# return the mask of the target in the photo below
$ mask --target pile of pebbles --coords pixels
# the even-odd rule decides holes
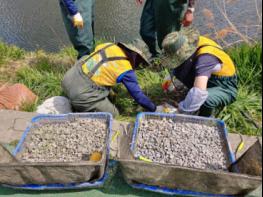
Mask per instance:
[[[210,126],[198,123],[194,123],[185,121],[177,121],[165,118],[162,120],[156,120],[152,119],[148,120],[143,120],[139,129],[135,153],[136,156],[141,156],[154,162],[176,165],[183,167],[188,167],[197,169],[216,170],[221,170],[226,171],[228,162],[226,151],[226,143],[223,139],[223,135],[216,126]]]
[[[18,156],[19,160],[23,162],[76,162],[84,160],[88,160],[92,153],[97,152],[103,153],[106,145],[107,131],[108,126],[106,120],[96,119],[77,119],[73,121],[58,122],[50,123],[49,124],[45,123],[39,126],[32,129],[29,133],[27,137],[23,146],[22,152]]]

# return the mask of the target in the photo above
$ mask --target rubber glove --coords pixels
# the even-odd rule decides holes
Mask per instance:
[[[77,28],[83,28],[84,26],[84,22],[82,17],[80,13],[78,13],[72,17],[73,26]]]
[[[162,85],[162,88],[165,93],[170,92],[174,92],[176,91],[176,87],[175,87],[173,82],[172,79],[171,75],[170,74],[166,76]]]

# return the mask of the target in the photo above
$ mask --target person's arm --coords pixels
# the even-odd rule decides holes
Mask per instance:
[[[134,71],[129,71],[123,75],[120,81],[121,82],[122,82],[127,89],[130,94],[134,99],[137,103],[146,109],[151,112],[155,112],[156,110],[156,105],[144,94],[139,86],[137,79],[137,78]]]
[[[71,16],[73,16],[77,14],[78,13],[78,9],[73,0],[62,0],[70,15]]]
[[[205,54],[198,57],[195,63],[196,65],[196,71],[195,69],[196,75],[194,85],[194,86],[188,93],[185,99],[185,100],[180,103],[179,104],[179,110],[181,113],[188,114],[195,114],[201,107],[204,104],[208,97],[207,85],[208,81],[212,74],[213,73],[219,71],[221,68],[221,61],[216,57],[212,55],[206,54]]]
[[[79,13],[78,9],[73,0],[62,0],[68,11],[72,19],[73,26],[77,28],[83,28],[84,26],[84,21],[81,14]]]
[[[207,85],[208,81],[209,78],[206,76],[198,76],[200,77],[196,77],[195,80],[194,86],[188,93],[184,101],[180,102],[179,105],[179,111],[180,113],[189,114],[195,114],[201,107],[204,104],[208,97]]]

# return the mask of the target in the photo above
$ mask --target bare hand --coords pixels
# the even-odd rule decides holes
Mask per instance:
[[[136,4],[138,5],[142,5],[144,1],[145,0],[136,0]]]
[[[194,17],[193,12],[189,10],[186,11],[188,12],[186,12],[183,20],[182,23],[184,27],[187,27],[191,25],[193,21]]]

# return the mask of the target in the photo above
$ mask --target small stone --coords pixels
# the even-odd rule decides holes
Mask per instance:
[[[103,153],[105,151],[106,147],[105,148],[107,133],[107,125],[106,120],[96,119],[75,119],[74,121],[66,122],[58,122],[39,124],[30,131],[25,141],[25,147],[19,155],[19,159],[24,162],[75,162],[83,160],[83,154],[88,155],[88,161],[90,156],[95,152],[99,152]]]
[[[227,163],[226,145],[222,135],[216,126],[207,125],[196,122],[178,121],[166,118],[162,120],[150,119],[142,121],[141,126],[138,133],[136,155],[142,155],[145,157],[150,159],[155,162],[167,164],[171,164],[185,167],[189,167],[199,169],[227,170]]]

